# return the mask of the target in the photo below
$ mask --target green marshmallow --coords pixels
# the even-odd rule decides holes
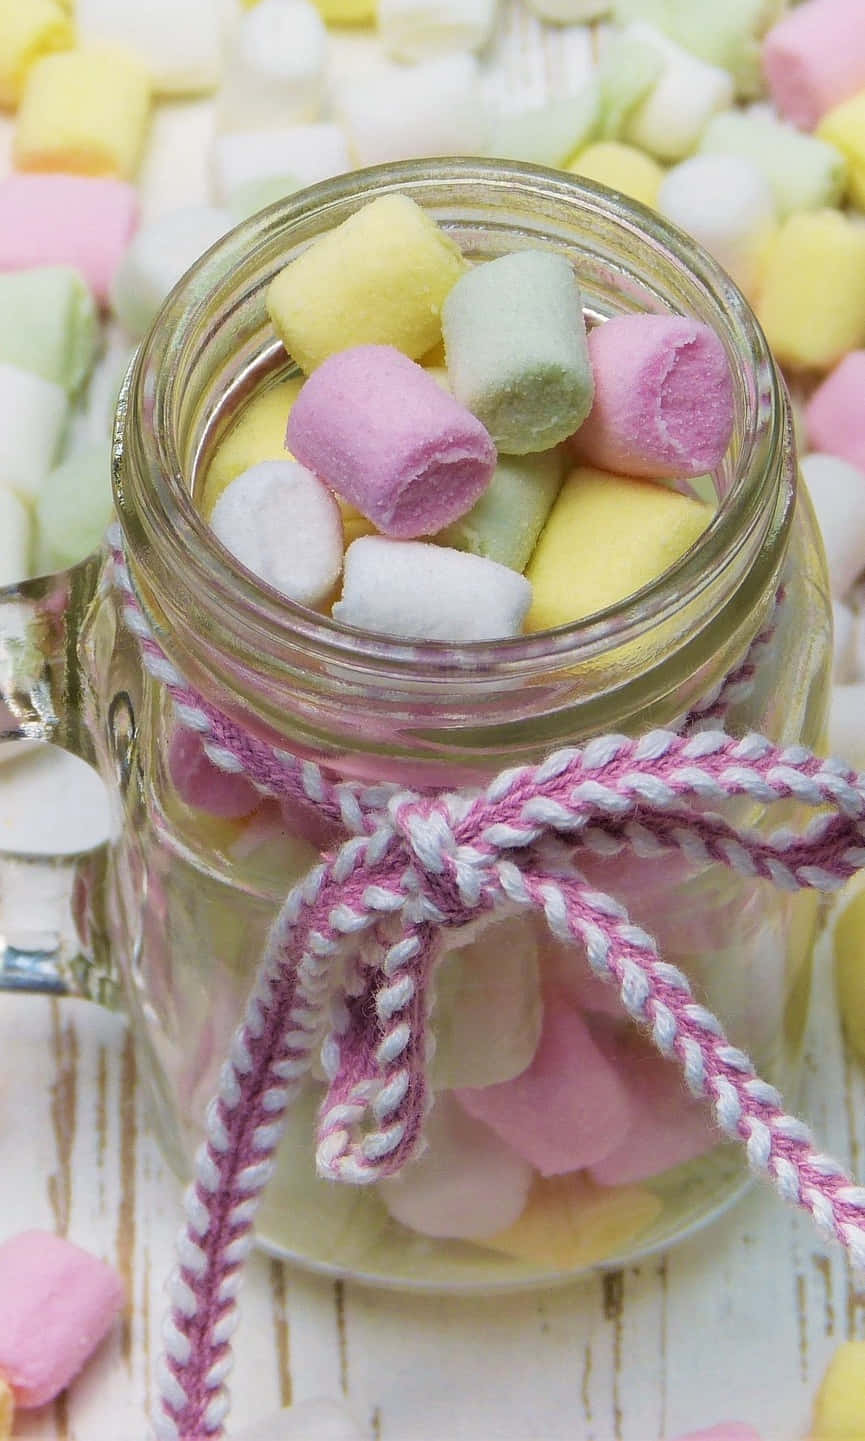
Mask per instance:
[[[748,159],[762,171],[771,186],[780,218],[784,219],[794,212],[833,208],[840,204],[846,185],[846,162],[842,154],[832,145],[761,112],[728,111],[714,116],[705,130],[698,147],[700,153],[734,155]]]
[[[495,120],[488,154],[497,158],[556,167],[563,166],[574,153],[585,146],[593,137],[600,117],[601,96],[599,83],[593,79],[576,95],[552,101],[545,105],[520,112],[502,113]]]
[[[92,295],[79,272],[69,267],[42,267],[0,274],[0,363],[12,364],[61,386],[70,394],[77,392],[91,369],[95,356],[98,338],[98,319]]]
[[[435,542],[489,559],[519,572],[524,571],[561,486],[564,466],[562,451],[556,450],[533,455],[500,457],[490,486],[471,510],[436,536]]]
[[[228,195],[226,207],[235,223],[241,223],[268,206],[289,196],[302,187],[302,182],[292,175],[271,176],[246,181],[238,186]]]
[[[598,138],[608,140],[616,140],[622,137],[631,114],[650,93],[664,70],[665,63],[660,53],[627,36],[619,35],[612,40],[605,50],[598,71],[598,81],[600,88],[600,110],[597,127]]]
[[[113,504],[111,485],[111,447],[106,442],[74,453],[48,474],[37,498],[35,516],[35,555],[37,572],[46,573],[66,568],[86,558],[99,544],[112,516]]]
[[[733,75],[739,95],[752,96],[760,93],[762,86],[760,41],[778,9],[777,0],[728,0],[715,4],[701,4],[691,0],[616,0],[615,17],[620,24],[642,21],[653,25],[678,44],[703,60],[727,70]]]

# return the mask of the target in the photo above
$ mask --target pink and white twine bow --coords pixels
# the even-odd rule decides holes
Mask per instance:
[[[655,857],[678,853],[696,865],[714,862],[785,889],[834,890],[865,865],[865,776],[798,746],[782,750],[758,734],[737,738],[711,726],[748,690],[773,624],[756,639],[742,665],[675,731],[655,731],[635,739],[611,734],[554,754],[541,764],[505,771],[480,793],[426,796],[393,788],[330,783],[319,770],[244,733],[190,689],[157,643],[131,583],[118,530],[111,534],[115,581],[122,592],[125,620],[138,639],[146,666],[171,694],[180,723],[199,731],[210,759],[224,770],[245,774],[265,793],[309,806],[348,837],[289,893],[274,922],[255,986],[207,1114],[206,1133],[190,1188],[166,1326],[160,1414],[153,1424],[159,1441],[202,1441],[223,1436],[237,1293],[258,1203],[271,1175],[285,1116],[323,1042],[330,1084],[319,1122],[317,1165],[324,1177],[363,1185],[393,1174],[418,1153],[430,1095],[425,1059],[432,978],[442,934],[505,908],[542,914],[555,938],[583,949],[593,974],[618,988],[623,1009],[647,1030],[661,1053],[680,1062],[690,1091],[710,1101],[719,1128],[744,1145],[751,1168],[768,1176],[785,1199],[809,1211],[823,1234],[840,1241],[854,1265],[865,1267],[865,1189],[856,1187],[837,1163],[816,1150],[806,1125],[785,1113],[780,1095],[727,1040],[718,1019],[694,1000],[686,977],[660,957],[655,943],[617,900],[593,887],[579,870],[580,853]],[[734,796],[767,805],[792,799],[819,812],[803,832],[780,830],[768,836],[739,828],[711,810]]]

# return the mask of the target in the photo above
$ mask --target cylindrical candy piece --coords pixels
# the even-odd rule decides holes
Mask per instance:
[[[81,50],[50,54],[31,70],[21,101],[13,143],[14,164],[21,170],[76,173],[130,179],[137,169],[150,116],[151,84],[148,70],[125,50]]]
[[[69,19],[55,0],[0,0],[0,108],[13,108],[18,104],[29,70],[44,54],[69,48],[74,44],[74,29]]]
[[[865,86],[865,29],[861,0],[807,0],[782,18],[767,34],[763,47],[763,68],[773,102],[782,115],[804,130],[813,130],[825,112]]]
[[[168,752],[168,772],[178,794],[185,804],[225,819],[237,819],[251,815],[261,805],[262,795],[247,777],[239,773],[222,770],[206,754],[200,733],[183,726],[177,726],[173,732]]]
[[[833,937],[834,943],[835,977],[839,1012],[847,1039],[860,1059],[865,1059],[865,892],[859,891],[843,909],[835,924]],[[859,713],[865,731],[865,709]],[[861,685],[851,689],[862,690]]]
[[[593,1184],[583,1172],[544,1178],[535,1178],[526,1207],[515,1224],[506,1230],[484,1240],[484,1246],[559,1273],[599,1264],[629,1248],[663,1211],[660,1198],[647,1189],[627,1188],[603,1189]]]
[[[813,1441],[861,1441],[865,1434],[865,1340],[850,1340],[839,1346],[826,1370],[815,1402],[813,1422],[809,1434]]]
[[[40,573],[62,569],[81,561],[97,548],[112,517],[113,499],[111,480],[111,446],[106,440],[75,451],[45,477],[36,499],[34,518],[36,527],[35,552],[37,567]]]
[[[817,137],[803,134],[792,126],[781,122],[772,114],[753,109],[748,111],[730,110],[712,117],[701,138],[698,149],[700,153],[736,155],[747,160],[761,170],[772,188],[779,218],[783,219],[798,210],[813,210],[840,204],[845,186],[847,168],[844,157],[836,147]]]
[[[35,1230],[19,1234],[0,1246],[0,1373],[11,1386],[17,1405],[24,1408],[43,1406],[57,1396],[71,1381],[108,1333],[124,1303],[121,1281],[111,1267],[61,1237]]]
[[[241,186],[288,175],[294,176],[301,185],[311,185],[345,172],[351,167],[345,135],[339,127],[330,123],[316,122],[308,124],[289,125],[279,129],[252,129],[218,135],[214,143],[211,158],[215,190],[220,203]]]
[[[529,250],[513,253],[467,271],[443,303],[442,322],[449,378],[455,398],[481,419],[501,451],[520,455],[549,449],[573,434],[588,414],[594,394],[579,287],[568,259],[560,254]]]
[[[691,157],[669,171],[661,184],[657,199],[659,211],[704,246],[726,270],[747,295],[753,295],[759,279],[761,259],[776,223],[776,209],[771,187],[760,169],[748,160],[737,156],[704,154]]]
[[[416,62],[431,56],[457,51],[480,50],[491,35],[496,16],[498,0],[379,0],[378,17],[378,32],[385,50],[399,60]]]
[[[383,66],[344,83],[335,99],[338,115],[347,132],[357,162],[363,166],[423,156],[484,154],[489,137],[490,123],[476,59],[466,52],[428,60],[411,67],[396,65]]]
[[[618,191],[650,207],[655,206],[659,190],[664,177],[664,171],[652,158],[636,147],[612,140],[595,142],[580,152],[567,166],[571,172]]]
[[[227,211],[208,206],[190,206],[166,213],[139,229],[114,278],[111,295],[112,308],[124,329],[132,339],[139,340],[143,337],[169,292],[196,260],[232,227],[232,219]]]
[[[30,502],[35,498],[56,457],[68,415],[68,399],[65,391],[58,385],[19,367],[0,363],[0,484],[10,488]]]
[[[308,0],[263,0],[240,21],[227,54],[226,71],[217,101],[217,118],[222,129],[231,131],[256,130],[315,119],[322,105],[327,61],[327,34],[320,14]]]
[[[849,352],[839,364],[814,392],[806,409],[806,423],[809,443],[814,450],[839,457],[865,473],[865,362],[865,350]]]
[[[721,341],[709,327],[685,317],[643,314],[613,318],[593,329],[587,343],[596,387],[591,413],[573,438],[574,451],[589,464],[622,474],[648,478],[692,478],[715,469],[723,459],[731,439],[734,420],[733,384],[729,361]]]
[[[584,146],[596,128],[601,106],[600,88],[596,80],[591,79],[574,95],[551,100],[542,106],[515,110],[502,110],[492,122],[492,133],[486,152],[495,157],[554,167],[563,166],[579,148]]]
[[[813,504],[825,547],[832,595],[837,599],[843,598],[865,566],[865,472],[834,456],[815,453],[803,457],[801,471]]]
[[[496,448],[482,424],[421,367],[390,346],[358,346],[331,356],[315,371],[301,391],[289,417],[286,444],[292,454],[387,535],[403,539],[432,534],[470,510],[492,479],[496,462]]]
[[[848,168],[848,190],[851,201],[860,209],[865,207],[865,80],[862,89],[846,101],[832,109],[823,119],[818,130],[819,139],[837,149],[845,158]]]
[[[561,447],[551,451],[529,456],[500,456],[490,485],[470,511],[435,536],[437,543],[484,557],[519,572],[525,570],[561,486],[563,475],[563,455]]]
[[[636,21],[622,33],[626,41],[635,41],[660,57],[663,63],[662,72],[647,96],[629,116],[623,138],[645,149],[662,160],[673,161],[683,158],[694,150],[712,114],[728,107],[733,99],[734,89],[732,79],[727,71],[706,63],[674,43],[652,26]]]
[[[792,367],[827,370],[836,364],[847,351],[865,346],[865,228],[852,218],[831,209],[792,215],[768,244],[761,288],[755,309],[779,361]]]
[[[70,267],[46,266],[0,275],[0,362],[13,364],[62,386],[71,394],[77,392],[93,366],[98,336],[98,324],[93,299],[80,273]]]

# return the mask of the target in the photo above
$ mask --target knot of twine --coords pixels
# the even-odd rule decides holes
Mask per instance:
[[[159,1441],[196,1441],[223,1436],[237,1294],[259,1200],[272,1174],[285,1116],[320,1049],[330,1083],[318,1122],[318,1174],[362,1185],[396,1173],[418,1152],[430,1097],[426,1050],[432,976],[444,935],[484,916],[521,911],[543,916],[555,939],[583,950],[592,974],[616,988],[624,1011],[647,1030],[660,1053],[680,1063],[690,1092],[710,1102],[719,1129],[744,1145],[751,1168],[769,1178],[785,1200],[809,1211],[823,1235],[841,1242],[854,1266],[865,1266],[865,1194],[834,1160],[818,1152],[806,1125],[785,1113],[781,1096],[728,1040],[718,1019],[695,1000],[685,975],[660,957],[654,938],[632,921],[620,901],[591,884],[578,866],[581,854],[654,858],[677,854],[696,867],[715,863],[786,890],[835,890],[865,865],[865,776],[799,746],[780,748],[756,733],[737,738],[715,727],[748,692],[775,627],[774,613],[743,661],[678,727],[633,738],[610,734],[553,754],[541,764],[506,770],[480,793],[427,796],[385,785],[333,784],[319,770],[241,730],[189,687],[158,644],[132,585],[117,527],[109,537],[126,623],[138,639],[145,665],[171,695],[179,722],[197,731],[213,764],[251,779],[262,792],[307,807],[347,837],[291,890],[272,925],[257,979],[206,1116],[206,1135],[185,1202],[186,1226],[179,1240],[161,1374],[161,1410],[153,1425]],[[790,799],[819,812],[801,832],[781,828],[768,836],[739,826],[712,809],[738,796],[768,807]]]

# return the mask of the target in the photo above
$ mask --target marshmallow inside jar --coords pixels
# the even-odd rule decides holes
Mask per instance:
[[[181,948],[165,984],[236,995],[242,957],[258,956],[287,891],[315,855],[330,859],[396,787],[428,804],[441,792],[476,795],[501,772],[610,734],[638,737],[656,729],[761,731],[781,743],[815,745],[823,724],[821,686],[831,660],[822,563],[807,510],[797,507],[786,395],[746,302],[716,264],[659,219],[578,178],[492,161],[419,161],[332,179],[247,221],[204,257],[170,298],[135,363],[126,415],[120,519],[134,553],[142,524],[151,542],[129,558],[172,637],[172,658],[217,711],[242,719],[254,740],[300,762],[301,784],[274,795],[262,771],[243,814],[225,815],[219,746],[205,746],[193,789],[167,767],[173,723],[158,719],[144,737],[170,870],[141,903],[160,906],[161,935],[195,935],[195,913],[208,906],[209,955]],[[387,1027],[373,990],[383,944],[399,938],[397,922],[346,946],[334,963],[332,1009],[315,1036],[308,1113],[281,1150],[273,1196],[291,1191],[292,1206],[268,1205],[260,1236],[267,1248],[317,1269],[415,1289],[491,1289],[543,1282],[662,1248],[727,1207],[748,1183],[738,1152],[709,1121],[698,1146],[673,1133],[684,1104],[658,1120],[656,1165],[618,1180],[633,1128],[644,1126],[630,1020],[611,980],[593,973],[583,945],[553,943],[544,917],[509,901],[490,914],[460,910],[444,924],[442,971],[415,976],[413,1085],[432,1098],[441,1154],[406,1164],[406,1181],[361,1187],[355,1207],[334,1206],[344,1183],[315,1177],[316,1128],[354,1074],[369,1110],[351,1124],[350,1142],[378,1128],[375,1106],[392,1062],[377,1060]],[[810,902],[766,888],[748,902],[746,971],[734,978],[742,884],[734,872],[683,851],[648,856],[600,821],[575,858],[594,889],[614,897],[745,1044],[758,1041],[769,1081],[784,1088],[798,1068],[815,917]],[[146,1023],[181,1156],[193,1145],[202,1117],[176,1096],[195,1006],[187,1006],[182,1037],[164,1004]],[[627,378],[634,404],[624,409],[605,381],[604,334],[615,365]],[[773,828],[756,804],[724,802],[728,822]],[[544,325],[521,346],[513,339],[544,306],[557,305],[563,329]],[[659,1060],[658,1097],[686,1095],[674,1062]],[[472,1129],[480,1135],[469,1189],[459,1147]],[[217,1055],[230,1036],[212,1025],[195,1052]],[[750,979],[761,971],[761,933],[771,970],[751,1005]],[[583,1130],[601,1113],[614,1121],[583,1145]],[[451,1048],[435,1067],[437,1014]],[[528,417],[526,446],[513,442],[512,416]],[[159,453],[163,480],[153,486],[145,462]],[[538,1156],[539,1123],[559,1141]],[[484,957],[484,1000],[469,970]],[[569,290],[579,344],[559,297]],[[580,1068],[592,1094],[574,1093]],[[587,1064],[573,1066],[573,1036]]]

